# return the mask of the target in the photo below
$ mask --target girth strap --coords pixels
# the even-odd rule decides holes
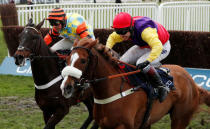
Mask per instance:
[[[133,88],[131,88],[121,93],[115,95],[106,99],[98,99],[94,98],[94,103],[99,104],[107,104],[119,99],[131,94],[135,92],[134,91]]]

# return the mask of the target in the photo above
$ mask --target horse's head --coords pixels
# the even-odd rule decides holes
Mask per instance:
[[[62,72],[62,77],[63,75],[64,79],[61,85],[62,94],[67,98],[75,96],[75,93],[82,90],[82,89],[86,89],[88,86],[89,85],[85,83],[87,79],[93,78],[92,77],[92,75],[97,63],[97,57],[93,55],[91,50],[93,46],[97,43],[98,43],[98,40],[93,41],[93,40],[88,38],[84,38],[79,41],[75,41],[74,46],[70,55],[70,56],[67,57],[67,63],[68,65],[64,68]]]
[[[44,20],[41,22],[36,26],[33,23],[32,19],[30,19],[28,24],[26,25],[24,29],[19,35],[19,45],[16,52],[15,53],[14,57],[15,59],[15,64],[19,66],[24,66],[25,62],[25,59],[30,58],[30,54],[31,55],[35,54],[36,49],[39,49],[40,46],[37,45],[38,41],[36,40],[40,40],[42,38],[41,34],[40,29],[44,22]]]

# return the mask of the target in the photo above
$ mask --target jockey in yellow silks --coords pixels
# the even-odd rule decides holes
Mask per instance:
[[[124,12],[120,12],[122,13],[117,14],[114,19],[112,28],[114,28],[114,32],[113,33],[109,35],[106,45],[106,47],[110,49],[117,43],[127,40],[131,40],[134,44],[131,48],[124,53],[120,59],[122,61],[127,63],[134,64],[144,73],[152,79],[155,83],[154,87],[158,89],[159,95],[159,101],[161,102],[166,98],[169,91],[169,88],[165,86],[161,79],[160,75],[158,73],[155,69],[154,66],[160,65],[160,61],[164,59],[169,55],[171,47],[169,39],[170,36],[167,30],[160,24],[147,17],[139,16],[133,17],[132,18],[130,14]]]
[[[86,23],[84,17],[76,13],[72,13],[67,15],[64,13],[63,9],[59,8],[55,8],[50,12],[48,17],[47,19],[50,23],[51,27],[52,25],[53,27],[49,32],[44,38],[45,43],[50,46],[51,46],[51,50],[53,51],[65,49],[70,49],[72,46],[75,39],[80,39],[85,37],[89,37],[90,38],[95,39],[95,36],[94,36],[92,27]],[[63,39],[52,46],[52,43],[55,38],[57,37],[59,36],[63,37]]]

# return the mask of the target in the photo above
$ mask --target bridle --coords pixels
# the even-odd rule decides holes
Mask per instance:
[[[34,27],[28,26],[24,28],[27,29],[31,29],[35,30],[38,34],[41,34],[41,32]]]
[[[91,62],[94,57],[94,56],[91,51],[91,50],[85,47],[79,46],[78,47],[74,47],[72,50],[72,51],[75,50],[80,49],[84,49],[88,54],[87,65],[86,63],[85,69],[82,75],[78,81],[75,81],[75,85],[81,88],[85,88],[86,87],[83,87],[87,85],[83,85],[88,82],[88,79],[92,79],[94,73],[89,73],[91,75],[88,75],[88,67],[89,69],[90,67]],[[98,58],[96,55],[95,58],[96,56],[95,61],[96,59],[94,66],[91,67],[95,68],[97,66],[98,62]]]
[[[20,45],[19,45],[17,49],[19,51],[24,51],[25,50],[30,52],[29,58],[32,62],[34,59],[35,58],[43,58],[43,57],[38,55],[37,53],[36,55],[36,50],[30,48]],[[37,28],[30,26],[28,26],[23,29],[30,29],[36,32],[35,34],[39,34],[37,35],[42,36],[40,31],[36,29]],[[37,47],[34,49],[40,50],[41,45],[41,41],[39,45],[37,46],[39,47]],[[58,58],[57,55],[56,58]]]

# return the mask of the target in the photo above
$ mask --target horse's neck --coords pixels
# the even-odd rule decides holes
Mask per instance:
[[[100,98],[107,98],[107,96],[112,96],[114,94],[118,94],[120,91],[120,86],[122,86],[123,84],[124,88],[127,83],[123,81],[123,78],[121,77],[116,77],[118,78],[109,79],[101,81],[98,82],[94,84],[93,88],[94,94],[95,97]],[[107,77],[113,75],[119,74],[119,71],[115,68],[111,62],[109,62],[105,59],[99,54],[98,55],[98,64],[95,71],[94,76],[94,78],[100,78]]]
[[[40,58],[35,57],[34,60],[31,61],[31,64],[32,72],[35,84],[39,85],[40,84],[44,84],[48,82],[54,78],[60,75],[60,72],[58,66],[57,61],[55,57],[57,56],[53,54],[52,54],[47,46],[42,42],[40,47],[39,51],[36,56],[40,56]]]

